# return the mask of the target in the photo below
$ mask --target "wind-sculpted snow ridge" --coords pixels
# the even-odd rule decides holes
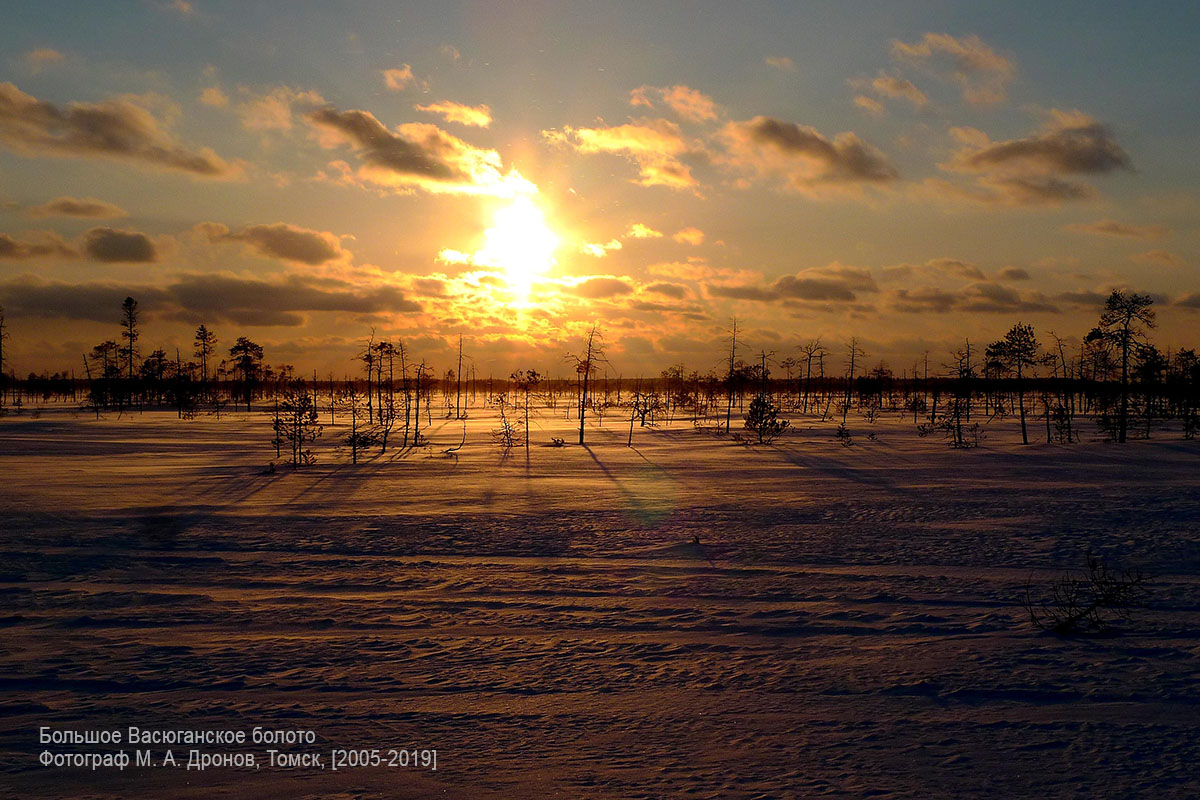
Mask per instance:
[[[914,435],[910,426],[880,421],[877,441],[840,447],[828,426],[802,423],[770,447],[743,447],[680,427],[635,432],[633,449],[617,427],[589,428],[589,447],[536,448],[501,456],[475,417],[459,458],[403,449],[352,466],[328,443],[313,467],[267,473],[269,420],[241,415],[183,423],[156,412],[97,421],[51,413],[0,420],[0,591],[4,637],[0,661],[0,771],[13,792],[28,797],[862,797],[1198,797],[1200,683],[1194,678],[1200,642],[1200,449],[1182,441],[1020,447],[1011,429],[992,431],[984,447],[963,453]],[[50,771],[37,765],[36,728],[134,725],[210,729],[259,725],[313,729],[328,746],[436,746],[437,772],[216,770],[201,773]],[[1065,640],[1033,630],[1021,605],[1026,585],[1049,586],[1063,568],[1080,568],[1089,550],[1150,573],[1151,604],[1109,636]],[[459,442],[461,422],[433,425],[432,439]],[[539,440],[571,430],[572,421],[546,419]]]

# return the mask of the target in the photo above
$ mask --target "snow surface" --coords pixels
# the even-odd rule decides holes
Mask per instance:
[[[264,470],[274,457],[268,416],[237,413],[180,422],[171,411],[105,416],[52,409],[0,419],[0,788],[16,797],[919,797],[1200,797],[1200,445],[1165,432],[1146,442],[1021,446],[1014,421],[992,422],[982,448],[958,452],[891,415],[872,426],[851,416],[852,447],[836,442],[833,423],[804,419],[772,446],[744,446],[695,431],[688,420],[633,432],[614,414],[587,429],[588,446],[548,447],[551,435],[573,442],[576,423],[546,409],[539,413],[531,450],[502,454],[487,436],[496,420],[472,408],[465,447],[451,457],[464,423],[434,417],[429,448],[373,454],[354,467],[338,441],[348,426],[327,427],[311,468]],[[292,727],[317,731],[320,747],[436,747],[439,770],[128,770],[124,773],[40,767],[36,727],[101,728],[131,725],[167,728]],[[1045,590],[1061,569],[1082,567],[1088,550],[1152,574],[1150,604],[1111,636],[1062,639],[1033,630],[1020,603],[1027,583]]]

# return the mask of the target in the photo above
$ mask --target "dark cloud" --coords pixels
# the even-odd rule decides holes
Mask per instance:
[[[308,121],[327,134],[326,145],[350,144],[365,165],[359,178],[383,185],[417,187],[432,191],[471,193],[501,193],[505,179],[500,172],[501,161],[497,152],[477,148],[431,124],[409,123],[390,130],[369,112],[360,110],[341,111],[331,106],[307,114]]]
[[[11,83],[0,83],[0,142],[22,154],[111,158],[130,161],[143,166],[182,172],[196,177],[215,178],[230,178],[242,175],[240,167],[228,163],[208,148],[188,149],[176,141],[151,112],[127,99],[112,99],[99,103],[71,103],[61,106],[40,100],[21,91]]]
[[[89,229],[83,236],[83,252],[92,259],[107,263],[146,263],[158,261],[158,254],[153,241],[143,233],[102,227]]]
[[[234,241],[244,243],[261,255],[313,266],[348,258],[350,254],[342,248],[338,237],[332,233],[312,230],[280,222],[248,226],[235,233],[219,223],[200,223],[199,229],[208,235],[210,241]]]
[[[95,282],[80,284],[70,284],[59,282],[46,282],[26,276],[0,284],[0,296],[7,311],[11,316],[57,318],[116,323],[119,317],[121,304],[131,293],[131,287],[121,284]],[[137,287],[136,297],[142,310],[149,311],[156,309],[170,298],[165,290],[146,287]]]
[[[26,214],[34,218],[60,216],[101,219],[123,217],[128,215],[126,211],[115,205],[93,198],[78,198],[63,196],[51,200],[43,204],[27,209]]]
[[[1129,156],[1117,142],[1108,127],[1082,115],[1064,116],[1054,127],[1034,135],[1019,139],[990,143],[963,155],[962,163],[967,168],[981,170],[1014,164],[1033,165],[1058,174],[1101,174],[1132,167]]]
[[[627,281],[618,278],[608,277],[591,277],[571,286],[564,287],[565,292],[589,299],[598,299],[629,294],[635,290]]]
[[[895,180],[899,175],[883,154],[850,132],[841,133],[830,140],[811,127],[788,122],[765,116],[759,116],[747,121],[730,122],[722,131],[722,136],[729,147],[734,163],[752,167],[761,172],[782,172],[796,188],[815,182],[885,182]]]
[[[791,275],[782,276],[766,287],[750,285],[719,285],[709,284],[706,288],[710,295],[735,299],[761,301],[787,300],[847,302],[856,300],[859,293],[873,293],[879,290],[868,269],[846,266],[835,262],[824,267],[813,268]]]
[[[685,299],[690,293],[689,289],[684,285],[666,282],[659,282],[645,286],[643,291],[650,292],[678,299]]]
[[[984,281],[972,284],[964,288],[952,291],[939,288],[927,287],[894,290],[890,296],[890,306],[897,311],[911,313],[942,313],[954,311],[991,313],[1012,312],[1057,312],[1057,307],[1038,292],[1021,292],[999,284]]]
[[[1200,293],[1193,293],[1177,299],[1174,303],[1174,305],[1185,308],[1194,309],[1200,309]]]
[[[996,277],[1001,280],[1016,281],[1024,281],[1032,279],[1030,273],[1025,269],[1017,267],[1005,267],[998,272]]]
[[[166,287],[138,286],[100,282],[77,284],[50,282],[27,276],[0,285],[1,302],[13,316],[31,316],[106,321],[115,320],[125,296],[133,296],[145,310],[191,321],[228,321],[246,325],[295,326],[305,322],[300,312],[343,312],[363,314],[418,312],[421,306],[405,297],[402,291],[390,286],[366,288],[335,280],[313,281],[297,276],[275,281],[245,279],[227,275],[188,274]]]

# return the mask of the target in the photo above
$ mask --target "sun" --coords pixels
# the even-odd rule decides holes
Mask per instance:
[[[475,254],[475,262],[504,270],[506,280],[513,294],[526,299],[535,280],[549,271],[556,263],[554,252],[560,241],[547,225],[542,211],[527,197],[520,197],[495,212],[493,226],[485,231],[483,248]]]

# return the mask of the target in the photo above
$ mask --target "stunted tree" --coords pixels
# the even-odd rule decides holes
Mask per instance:
[[[241,387],[248,412],[250,410],[254,386],[260,378],[262,371],[263,347],[243,336],[238,338],[229,352],[232,360],[232,367],[241,377]]]
[[[847,346],[847,377],[843,410],[843,424],[845,423],[848,411],[852,403],[852,389],[854,384],[856,364],[868,354],[860,347],[858,337],[852,337]]]
[[[280,444],[287,444],[291,451],[291,463],[293,468],[314,463],[317,458],[307,447],[322,435],[323,427],[318,421],[318,411],[316,404],[305,383],[302,379],[287,382],[284,388],[278,407],[275,425],[276,439],[272,441],[276,446],[278,451]]]
[[[194,345],[194,354],[199,360],[201,371],[201,380],[205,386],[208,381],[208,358],[214,354],[218,338],[202,323],[195,332]]]
[[[122,304],[122,316],[121,323],[122,327],[121,338],[125,343],[120,349],[120,356],[125,365],[125,376],[131,380],[135,377],[135,361],[138,357],[137,340],[141,337],[138,328],[138,302],[131,297],[126,297]]]
[[[1155,328],[1155,313],[1151,308],[1153,301],[1151,296],[1114,290],[1106,301],[1097,326],[1087,336],[1087,342],[1100,342],[1119,353],[1120,362],[1120,401],[1117,424],[1117,442],[1124,443],[1127,437],[1129,410],[1129,379],[1132,359],[1138,346],[1145,342],[1147,330]]]
[[[1007,333],[1004,338],[989,345],[986,350],[987,358],[1003,369],[1014,375],[1016,379],[1016,389],[1023,444],[1029,444],[1028,438],[1024,397],[1024,375],[1029,369],[1044,360],[1040,353],[1041,347],[1031,325],[1017,323]]]
[[[529,450],[529,424],[530,398],[533,388],[541,382],[544,377],[535,370],[530,369],[522,371],[517,371],[511,374],[510,379],[524,395],[524,438],[525,450]]]
[[[9,337],[5,316],[4,308],[0,305],[0,407],[4,406],[7,387],[7,378],[4,369],[5,360],[4,350],[4,346]]]
[[[579,444],[583,445],[585,441],[585,420],[590,388],[590,380],[600,364],[605,363],[604,347],[602,334],[596,326],[591,326],[584,342],[584,348],[580,354],[568,354],[567,360],[573,363],[576,371],[579,390],[578,400],[579,422]]]

